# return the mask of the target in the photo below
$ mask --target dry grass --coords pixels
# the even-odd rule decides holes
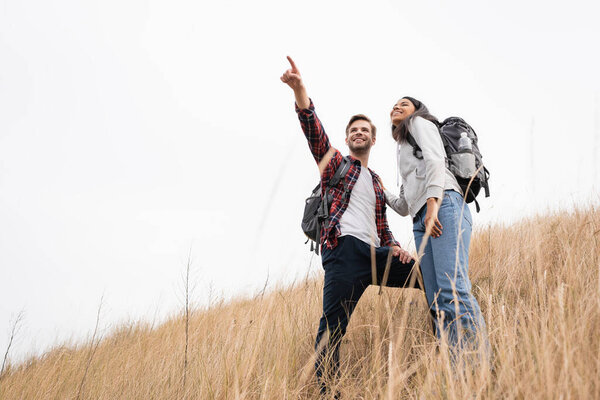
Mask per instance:
[[[483,368],[452,368],[443,349],[438,353],[426,319],[426,307],[423,295],[415,290],[385,289],[380,297],[372,286],[362,299],[351,321],[342,349],[342,375],[338,387],[344,399],[467,399],[486,398],[509,399],[598,399],[600,394],[600,272],[597,245],[600,238],[600,211],[590,209],[539,217],[510,226],[478,230],[474,235],[471,250],[471,278],[488,326],[493,355],[493,371]],[[312,375],[313,341],[320,313],[322,280],[310,279],[291,288],[278,290],[253,299],[216,305],[207,310],[197,310],[190,315],[187,378],[184,388],[185,317],[175,318],[155,329],[140,324],[123,327],[99,343],[87,373],[82,399],[316,399],[316,386]],[[9,366],[0,380],[0,399],[72,399],[76,397],[89,355],[90,343],[76,348],[57,348],[38,359],[32,359],[20,366]]]

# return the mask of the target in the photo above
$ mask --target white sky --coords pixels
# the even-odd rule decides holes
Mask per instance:
[[[67,338],[79,339],[92,332],[99,300],[104,295],[101,326],[106,332],[124,320],[159,320],[181,309],[182,276],[189,251],[192,255],[193,300],[204,305],[211,298],[258,292],[269,275],[269,288],[320,271],[320,262],[312,259],[299,226],[304,199],[319,179],[293,109],[293,92],[278,79],[287,67],[286,54],[294,57],[333,144],[346,152],[343,129],[350,115],[361,112],[371,116],[380,131],[369,162],[390,188],[395,188],[395,154],[388,123],[389,108],[400,96],[411,95],[425,102],[438,119],[460,114],[477,130],[484,159],[490,170],[492,197],[481,201],[483,211],[475,216],[476,225],[509,221],[557,206],[565,208],[598,196],[598,94],[600,90],[599,5],[592,1],[516,1],[321,1],[288,2],[276,1],[67,1],[0,0],[0,349],[5,350],[11,319],[22,309],[26,316],[12,354],[16,357],[37,353]],[[411,223],[389,213],[390,224],[400,242],[411,247]]]

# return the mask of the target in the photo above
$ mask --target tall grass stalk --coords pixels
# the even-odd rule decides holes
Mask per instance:
[[[84,386],[92,360],[100,342],[102,338],[98,338],[98,333],[100,318],[103,302],[104,296],[102,296],[99,304],[97,312],[97,316],[95,326],[91,340],[90,346],[87,352],[87,360],[84,368],[84,372],[81,379],[77,393],[76,399],[80,400],[83,393]]]
[[[189,336],[190,308],[190,279],[191,257],[191,247],[189,252],[186,267],[184,283],[185,297],[184,317],[185,321],[185,342],[184,351],[183,374],[182,384],[183,394],[183,399],[187,398],[187,394],[186,390],[187,386],[188,358]]]
[[[8,344],[4,355],[2,365],[0,369],[0,381],[4,374],[7,364],[9,354],[15,338],[22,322],[24,318],[24,309],[18,313],[13,322],[11,327]]]

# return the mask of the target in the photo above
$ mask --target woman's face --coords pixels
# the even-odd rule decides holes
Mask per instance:
[[[402,121],[414,113],[415,109],[413,104],[410,100],[402,98],[394,105],[390,115],[392,124],[396,126]]]

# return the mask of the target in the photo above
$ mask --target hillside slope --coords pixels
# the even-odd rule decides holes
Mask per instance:
[[[476,398],[540,398],[600,399],[600,275],[598,245],[600,238],[600,211],[591,208],[566,213],[541,216],[506,227],[496,226],[475,232],[471,249],[470,276],[488,326],[493,353],[493,373],[484,368],[462,369],[451,368],[444,351],[437,351],[428,323],[424,296],[420,291],[385,288],[380,296],[377,287],[371,287],[361,300],[351,321],[342,349],[342,376],[338,385],[344,399],[448,398],[453,399]],[[290,288],[283,288],[252,299],[214,305],[210,309],[193,311],[189,321],[189,346],[185,365],[185,317],[175,318],[154,329],[141,324],[122,327],[96,346],[82,345],[76,348],[57,348],[38,358],[8,369],[0,379],[0,399],[304,399],[315,398],[316,390],[312,373],[313,342],[320,313],[322,279],[309,279]]]

